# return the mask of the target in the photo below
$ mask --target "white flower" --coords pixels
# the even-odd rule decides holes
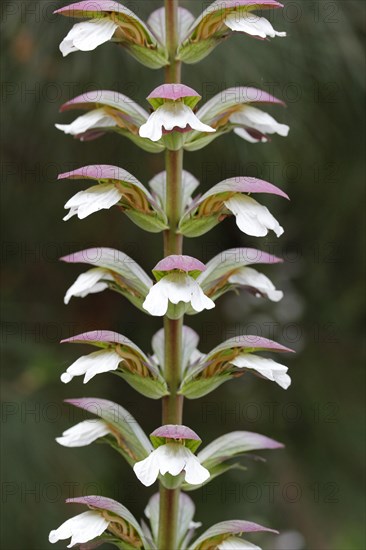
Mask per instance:
[[[71,518],[65,522],[57,529],[50,532],[49,537],[49,542],[52,543],[71,538],[70,544],[66,548],[70,548],[77,544],[85,543],[101,535],[108,527],[110,522],[103,517],[100,512],[94,511],[87,511]]]
[[[254,199],[246,195],[235,195],[224,202],[225,206],[236,216],[236,223],[240,230],[251,236],[265,236],[268,234],[268,230],[273,230],[278,238],[284,231],[283,229],[265,206],[261,205]]]
[[[81,422],[63,432],[62,436],[55,439],[61,445],[67,447],[80,447],[89,445],[98,439],[110,433],[108,428],[104,421],[100,420],[88,420]]]
[[[141,482],[146,486],[152,485],[156,480],[159,474],[164,475],[168,473],[174,476],[178,476],[181,472],[185,471],[185,481],[190,484],[195,485],[204,483],[210,476],[209,471],[201,465],[197,457],[186,447],[177,443],[168,443],[158,447],[145,459],[136,463],[133,468],[136,475]]]
[[[99,184],[91,187],[85,191],[81,191],[74,195],[64,206],[65,209],[69,208],[70,210],[66,216],[62,219],[65,221],[76,215],[79,219],[83,219],[93,213],[103,209],[108,209],[118,203],[122,196],[121,191],[117,189],[114,184]]]
[[[275,382],[284,389],[286,389],[290,386],[291,382],[290,376],[286,374],[288,370],[287,367],[274,361],[271,359],[252,354],[242,353],[229,362],[239,368],[252,369],[259,373],[262,376],[270,380]]]
[[[94,376],[98,374],[115,370],[118,368],[119,364],[123,360],[117,352],[111,349],[107,350],[103,349],[78,358],[72,365],[67,368],[66,372],[61,375],[61,381],[64,383],[69,383],[73,377],[85,375],[84,378],[84,384],[91,380]]]
[[[257,16],[257,15],[245,12],[238,13],[232,12],[225,19],[225,24],[233,31],[243,32],[247,34],[265,39],[267,36],[272,38],[276,36],[282,37],[286,37],[286,32],[281,32],[275,31],[270,22],[266,18]]]
[[[64,298],[64,303],[68,304],[72,296],[83,297],[87,296],[89,294],[100,292],[108,288],[108,283],[105,281],[114,281],[112,276],[106,269],[97,267],[98,268],[93,268],[80,275],[67,291]]]
[[[250,267],[244,267],[229,277],[228,282],[234,284],[238,284],[242,286],[250,287],[258,290],[257,296],[264,295],[268,297],[271,301],[278,302],[283,298],[283,292],[276,289],[272,282],[263,274]]]
[[[238,537],[232,537],[228,538],[220,543],[217,547],[218,550],[261,550],[261,548],[253,544]]]
[[[163,134],[163,128],[167,131],[171,131],[177,127],[182,129],[195,130],[202,132],[215,132],[216,130],[200,121],[193,112],[192,109],[180,101],[176,102],[171,101],[165,103],[159,107],[151,114],[146,123],[141,126],[139,130],[139,135],[144,138],[149,138],[150,140],[155,142],[160,140]]]
[[[289,129],[288,125],[278,123],[271,115],[257,108],[250,106],[244,106],[241,110],[232,114],[230,118],[231,123],[245,126],[258,131],[262,134],[272,134],[276,133],[284,137],[288,136]],[[234,128],[234,133],[252,143],[258,142],[259,140],[253,136],[244,128]],[[261,137],[262,142],[267,141],[266,137]]]
[[[61,43],[59,48],[64,57],[73,52],[78,50],[85,51],[93,50],[100,45],[110,40],[118,26],[118,25],[108,18],[99,18],[75,24]]]
[[[189,275],[185,273],[173,272],[165,276],[150,289],[143,304],[143,308],[148,311],[151,315],[162,316],[167,312],[169,303],[178,304],[179,302],[190,303],[192,307],[195,311],[200,312],[205,309],[211,309],[216,306],[213,301],[204,294],[198,282]]]
[[[82,134],[87,131],[93,128],[97,128],[112,127],[117,125],[115,120],[105,112],[104,108],[98,108],[90,111],[78,117],[70,124],[55,124],[56,128],[62,131],[66,134],[77,135]]]

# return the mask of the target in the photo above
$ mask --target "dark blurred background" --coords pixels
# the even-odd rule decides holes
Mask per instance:
[[[284,256],[285,264],[262,269],[286,294],[278,305],[244,294],[221,297],[215,310],[185,320],[201,334],[200,350],[206,352],[224,339],[243,332],[270,337],[297,350],[296,357],[285,357],[294,383],[286,392],[269,382],[249,376],[227,384],[201,400],[185,402],[185,423],[193,427],[206,443],[228,431],[242,429],[263,433],[286,443],[286,450],[262,453],[269,462],[246,460],[246,472],[229,473],[192,495],[197,505],[196,517],[206,527],[215,522],[236,517],[262,522],[281,531],[280,537],[254,537],[250,540],[272,550],[361,550],[365,549],[363,483],[364,373],[362,336],[364,291],[362,275],[364,152],[364,62],[361,39],[365,19],[361,1],[287,1],[285,11],[267,14],[277,30],[287,30],[288,38],[261,42],[246,36],[234,36],[198,65],[184,66],[182,81],[200,91],[205,100],[229,86],[249,84],[264,89],[285,100],[288,108],[267,107],[276,119],[292,126],[288,139],[275,136],[270,144],[252,145],[231,134],[221,138],[202,151],[185,155],[185,168],[201,179],[201,192],[228,176],[257,175],[285,189],[292,202],[266,197],[264,201],[286,229],[282,238],[252,239],[240,233],[231,218],[202,238],[185,241],[185,252],[206,261],[225,248],[250,245]],[[98,213],[82,221],[63,222],[63,206],[70,196],[85,186],[80,182],[56,182],[57,174],[94,162],[121,165],[145,183],[163,167],[163,156],[144,153],[127,140],[112,134],[93,142],[81,143],[55,129],[54,122],[67,123],[77,115],[57,113],[61,103],[89,89],[116,89],[147,106],[144,97],[163,80],[162,71],[151,71],[138,64],[122,49],[109,43],[90,53],[75,53],[63,59],[57,47],[74,22],[51,13],[66,2],[3,1],[2,140],[3,305],[2,310],[3,377],[2,386],[2,507],[3,515],[2,546],[3,550],[47,550],[49,530],[82,509],[64,505],[65,497],[82,494],[102,494],[120,500],[140,519],[151,490],[142,488],[118,455],[103,445],[70,450],[57,445],[53,439],[82,417],[61,402],[67,397],[98,396],[119,402],[135,416],[148,433],[160,424],[159,404],[139,396],[121,380],[109,375],[98,376],[84,387],[80,379],[65,387],[58,378],[70,363],[91,347],[58,346],[59,339],[91,329],[113,329],[131,338],[147,352],[151,351],[150,340],[162,321],[145,316],[117,294],[107,292],[63,305],[63,294],[84,267],[58,263],[58,257],[91,246],[108,246],[123,250],[149,271],[162,255],[162,235],[145,234],[115,209]],[[142,19],[163,3],[144,0],[127,3]],[[180,3],[197,15],[201,10],[201,2],[191,0]]]

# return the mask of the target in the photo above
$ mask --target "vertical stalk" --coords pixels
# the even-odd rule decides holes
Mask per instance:
[[[174,320],[164,317],[165,341],[165,360],[164,371],[171,395],[163,398],[162,411],[162,424],[182,424],[183,397],[177,394],[180,381],[182,342],[182,331],[183,319]],[[182,236],[176,233],[181,211],[181,188],[183,161],[183,149],[176,151],[167,150],[165,154],[165,164],[167,181],[166,190],[166,208],[169,221],[169,229],[164,232],[164,256],[182,253]],[[160,500],[158,550],[176,550],[178,541],[176,539],[180,489],[168,489],[160,484]],[[165,0],[166,30],[166,38],[169,57],[169,64],[165,70],[165,83],[179,83],[181,78],[181,63],[175,60],[178,41],[177,23],[178,13],[178,0]]]
[[[181,62],[175,60],[178,43],[178,8],[179,0],[165,0],[165,10],[166,32],[166,45],[169,57],[169,65],[167,65],[165,75],[165,83],[180,83]]]

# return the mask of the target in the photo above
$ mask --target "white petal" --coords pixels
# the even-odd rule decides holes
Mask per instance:
[[[88,420],[81,422],[65,431],[63,433],[61,437],[56,438],[56,440],[60,445],[68,447],[79,447],[86,446],[103,436],[108,434],[110,431],[104,421],[98,420]]]
[[[191,306],[195,311],[200,312],[205,309],[209,310],[215,307],[215,302],[205,295],[202,289],[199,284],[193,279],[192,287]]]
[[[213,128],[201,122],[191,109],[189,107],[185,106],[187,110],[187,117],[188,125],[194,130],[202,132],[206,132],[211,133],[216,132],[216,129]]]
[[[74,135],[78,135],[83,133],[93,128],[113,127],[116,126],[116,122],[111,116],[107,115],[103,108],[99,108],[90,111],[78,117],[70,124],[62,125],[64,124],[55,124],[56,128],[62,131],[66,134]]]
[[[256,14],[241,12],[231,12],[225,19],[225,24],[233,31],[243,32],[250,35],[262,38],[279,36],[284,37],[286,36],[286,32],[279,32],[274,30],[270,22],[266,18],[257,16]]]
[[[289,130],[289,126],[279,123],[269,114],[255,107],[254,107],[248,105],[243,107],[241,111],[236,112],[230,116],[230,122],[236,124],[240,124],[259,131],[264,134],[272,134],[276,133],[284,137],[288,136]]]
[[[74,207],[72,208],[71,208],[66,216],[64,216],[63,221],[66,221],[70,219],[74,216],[78,214],[78,208]],[[66,209],[66,206],[65,207]]]
[[[218,550],[261,550],[261,548],[256,545],[242,539],[238,537],[230,537],[223,541],[217,546]]]
[[[122,196],[121,191],[116,188],[114,184],[99,184],[101,185],[96,185],[84,191],[79,192],[70,199],[65,205],[65,209],[70,208],[70,212],[64,217],[64,221],[76,214],[79,219],[83,219],[93,213],[103,209],[108,209],[118,203]]]
[[[204,483],[210,476],[210,472],[204,467],[200,463],[198,458],[191,453],[191,455],[187,461],[185,468],[185,481],[189,484],[194,485],[198,485]]]
[[[272,301],[277,302],[283,298],[283,291],[278,291],[268,277],[252,268],[248,267],[244,267],[229,277],[228,282],[231,283],[253,288],[258,290],[262,294],[268,297]]]
[[[80,376],[85,374],[84,383],[86,383],[96,375],[102,373],[112,371],[118,369],[119,363],[123,360],[117,352],[113,350],[100,350],[79,358],[66,370],[66,376],[62,375],[61,379],[64,383],[68,383],[74,376]]]
[[[139,129],[139,133],[140,137],[147,138],[154,142],[159,141],[162,136],[162,128],[163,122],[158,109],[152,113],[149,117],[147,121]]]
[[[213,301],[204,294],[198,282],[186,273],[169,273],[154,285],[150,290],[143,304],[143,308],[147,310],[152,315],[161,316],[165,314],[168,308],[168,301],[174,304],[178,304],[179,302],[190,303],[195,311],[201,311],[204,309],[211,309],[216,306]]]
[[[275,382],[283,388],[286,389],[290,386],[291,382],[289,375],[287,375],[288,368],[285,366],[276,362],[271,359],[252,354],[242,353],[229,362],[239,368],[253,369],[254,370],[264,377]]]
[[[61,43],[60,46],[60,50],[65,58],[70,53],[78,50],[85,51],[93,50],[98,46],[110,40],[118,26],[118,25],[108,18],[99,18],[88,21],[75,24]]]
[[[80,275],[67,291],[64,298],[64,303],[68,304],[72,296],[83,297],[87,296],[88,294],[100,292],[108,288],[108,283],[104,281],[112,281],[113,278],[108,271],[103,268],[93,268],[88,271]]]
[[[152,315],[157,316],[162,316],[166,314],[168,307],[168,298],[161,290],[161,285],[159,286],[160,283],[163,279],[151,287],[142,306],[142,307]]]
[[[71,538],[70,544],[66,547],[70,548],[76,544],[85,543],[99,536],[107,529],[110,522],[103,517],[100,512],[94,511],[88,511],[71,518],[63,523],[59,528],[50,532],[49,537],[49,542],[54,543],[60,540]]]
[[[244,195],[235,195],[224,202],[225,206],[236,216],[236,223],[240,230],[249,235],[254,236],[265,236],[268,234],[268,230],[273,230],[278,238],[284,231],[283,229],[265,206],[261,205],[251,197]]]
[[[139,134],[141,137],[148,138],[154,142],[160,140],[163,134],[163,128],[167,131],[171,131],[176,127],[184,129],[188,126],[193,129],[203,132],[215,132],[216,130],[200,121],[193,112],[191,108],[186,105],[181,101],[174,102],[172,101],[168,101],[159,107],[151,114],[146,123],[141,126],[139,130]]]
[[[159,474],[159,464],[158,457],[156,453],[157,449],[145,459],[134,464],[133,469],[138,479],[147,487],[152,485],[156,480]]]

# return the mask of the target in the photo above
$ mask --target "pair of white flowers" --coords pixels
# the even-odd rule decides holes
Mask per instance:
[[[78,358],[74,363],[67,368],[66,372],[61,375],[61,381],[68,384],[75,376],[84,376],[84,383],[88,382],[96,375],[117,370],[123,359],[113,348],[100,350]],[[284,389],[287,389],[291,383],[291,379],[287,373],[288,368],[272,359],[243,351],[229,362],[228,364],[240,369],[252,370],[261,376],[276,383]],[[194,350],[188,363],[192,364],[201,358],[202,354],[198,350]],[[85,431],[85,436],[88,440],[89,436],[89,428],[99,430],[101,426],[89,423],[84,425]],[[72,446],[74,432],[70,432],[71,439],[67,438],[59,442],[71,443],[66,446]],[[75,433],[77,438],[81,435],[76,431]],[[97,430],[96,437],[100,437]],[[91,433],[90,437],[93,437],[94,432]]]
[[[157,479],[160,473],[163,476],[168,473],[172,476],[177,476],[184,472],[185,482],[192,485],[199,485],[205,482],[210,476],[209,471],[201,465],[199,460],[188,447],[181,443],[176,443],[172,438],[167,438],[167,443],[159,446],[154,450],[143,460],[136,462],[133,469],[138,479],[146,486],[151,486]],[[61,445],[67,447],[79,447],[86,446],[103,437],[111,433],[107,423],[102,420],[95,420],[91,419],[79,423],[65,431],[62,436],[55,439]],[[188,430],[196,436],[193,431],[183,426],[178,426],[179,431]],[[163,427],[157,429],[159,430],[167,430],[170,425]]]
[[[89,510],[71,518],[66,521],[57,529],[50,532],[49,537],[49,542],[53,543],[71,538],[70,544],[66,548],[70,548],[78,544],[86,543],[102,535],[108,528],[111,520],[105,518],[100,510]],[[253,544],[238,537],[230,536],[217,545],[217,550],[262,550],[258,546]]]
[[[277,220],[270,212],[267,207],[263,206],[250,196],[238,193],[224,202],[225,206],[235,217],[238,228],[244,233],[248,235],[261,237],[267,235],[270,230],[274,232],[277,237],[281,236],[284,230]],[[70,209],[67,215],[63,218],[65,221],[76,215],[79,219],[83,219],[90,215],[103,209],[109,209],[113,206],[119,203],[123,195],[122,191],[112,183],[103,183],[91,187],[84,191],[80,191],[69,200],[65,205],[65,209]]]
[[[100,17],[91,20],[75,24],[60,44],[60,50],[64,57],[76,51],[89,51],[93,50],[102,44],[112,40],[114,34],[120,26],[108,17]],[[245,11],[228,13],[225,18],[225,25],[234,32],[241,32],[261,39],[279,37],[285,37],[287,32],[280,32],[276,31],[267,19]]]
[[[211,309],[215,307],[215,303],[205,294],[197,281],[187,273],[174,271],[166,275],[151,287],[142,305],[147,312],[154,316],[162,316],[166,314],[170,303],[176,305],[180,303],[190,304],[196,312],[200,312],[206,309]],[[96,267],[80,275],[67,291],[64,298],[65,304],[68,304],[72,296],[80,297],[84,297],[90,294],[100,292],[108,288],[108,283],[113,280],[112,275],[104,268]],[[112,366],[118,362],[117,354],[113,357],[109,358]],[[85,366],[81,364],[76,366],[80,370],[80,375]],[[108,370],[113,370],[113,368],[108,368]]]
[[[159,262],[153,270],[159,270],[161,266],[167,265],[167,261],[172,260],[167,269],[163,269],[162,275],[156,283],[151,286],[142,304],[143,309],[154,316],[163,316],[169,311],[170,304],[177,305],[185,304],[197,312],[201,312],[205,309],[209,310],[215,307],[214,301],[205,294],[200,284],[200,279],[192,276],[194,269],[198,271],[205,271],[205,265],[190,256],[178,256],[172,255]],[[72,296],[82,297],[105,290],[114,279],[109,270],[102,267],[95,267],[80,275],[67,291],[64,298],[64,303],[68,304]],[[256,294],[266,296],[271,300],[276,302],[282,299],[283,295],[282,291],[277,290],[269,278],[252,268],[245,266],[230,276],[228,280],[229,284],[256,289]],[[112,370],[117,368],[119,357],[116,353],[113,357],[108,358],[112,367],[107,370]],[[192,269],[184,265],[184,260],[188,260],[192,265]],[[81,369],[79,374],[83,374],[84,365],[80,364],[76,368]],[[184,314],[183,309],[178,315]]]
[[[194,113],[191,108],[182,101],[166,101],[163,105],[159,106],[139,128],[139,136],[157,142],[163,137],[163,133],[168,133],[175,130],[182,131],[196,131],[210,133],[216,132],[216,129],[202,122]],[[289,131],[289,126],[278,122],[269,114],[253,106],[245,105],[237,112],[230,116],[230,122],[236,126],[233,132],[250,143],[267,142],[266,134],[276,134],[286,137]],[[104,108],[99,108],[77,117],[71,124],[55,124],[57,128],[67,134],[75,136],[81,135],[90,130],[97,129],[116,127],[117,123],[113,117],[107,114]],[[243,127],[247,127],[254,131],[250,131]],[[259,138],[254,134],[259,133]]]

